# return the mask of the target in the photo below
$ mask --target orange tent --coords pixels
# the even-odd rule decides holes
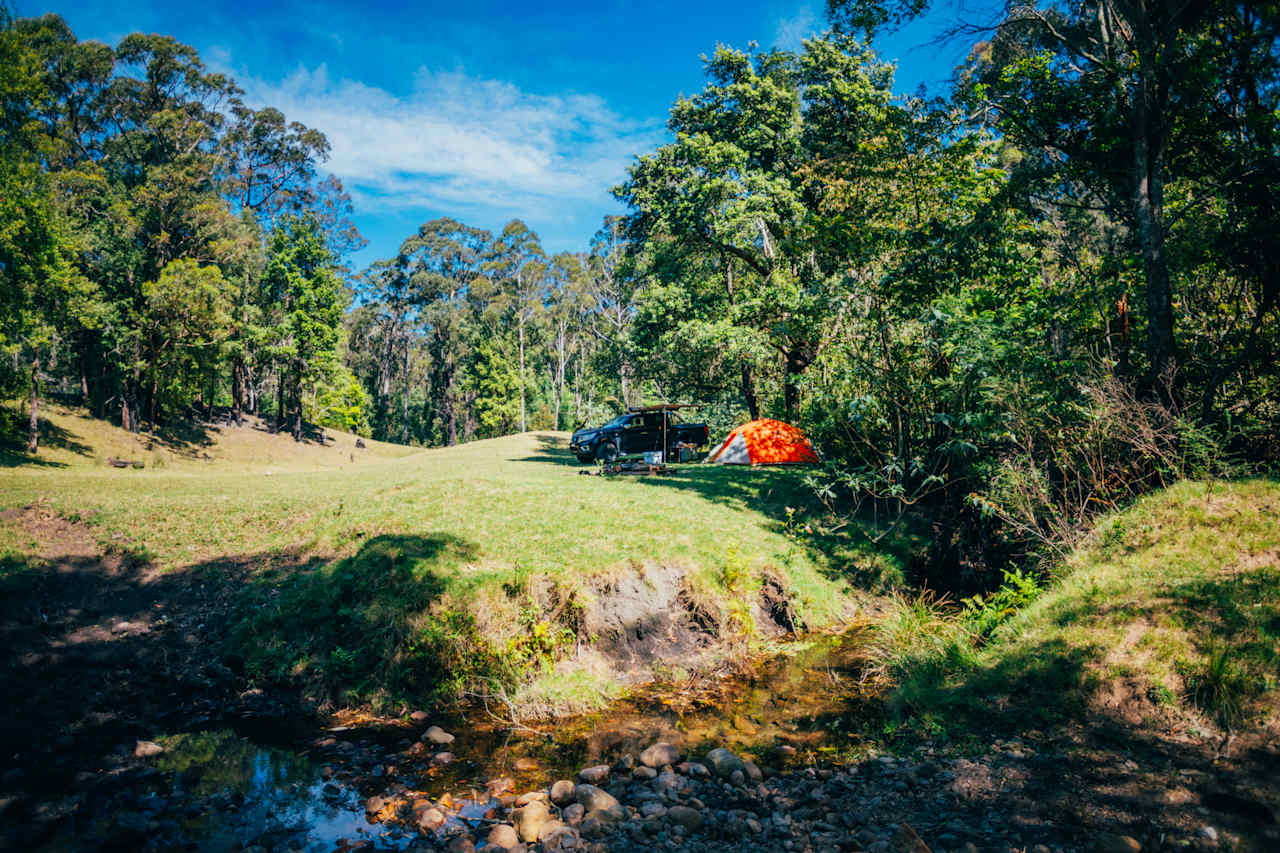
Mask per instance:
[[[709,454],[705,461],[726,464],[748,464],[753,465],[819,463],[818,458],[809,441],[799,429],[789,424],[771,419],[762,419],[749,422],[734,429],[720,446]]]

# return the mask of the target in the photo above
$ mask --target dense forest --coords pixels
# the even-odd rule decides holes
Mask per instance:
[[[892,67],[866,46],[877,33],[924,13],[923,5],[829,2],[831,30],[797,51],[718,48],[705,60],[705,87],[670,107],[668,143],[637,158],[613,192],[629,212],[607,219],[583,251],[550,255],[519,218],[495,234],[445,217],[425,223],[390,258],[353,270],[350,255],[364,245],[339,176],[326,174],[327,138],[270,107],[248,106],[234,81],[209,70],[193,49],[165,36],[133,34],[114,46],[78,39],[58,16],[0,21],[0,381],[5,396],[24,399],[30,452],[38,452],[40,401],[56,396],[137,432],[201,419],[257,417],[301,440],[326,425],[405,444],[444,445],[525,430],[567,429],[645,400],[698,401],[716,429],[756,416],[778,416],[806,427],[828,461],[809,481],[837,519],[850,513],[924,517],[935,526],[934,564],[962,583],[981,583],[1010,561],[1061,548],[1091,515],[1177,477],[1274,463],[1280,450],[1280,209],[1280,15],[1274,2],[1012,4],[997,23],[953,33],[974,43],[946,98],[897,97]]]

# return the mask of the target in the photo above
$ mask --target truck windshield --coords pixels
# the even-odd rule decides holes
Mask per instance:
[[[631,418],[631,414],[624,414],[616,417],[605,424],[602,428],[617,427],[623,427]]]

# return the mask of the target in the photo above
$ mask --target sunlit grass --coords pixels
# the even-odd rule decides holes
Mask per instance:
[[[887,661],[899,678],[890,703],[904,717],[948,721],[958,728],[976,720],[1013,725],[1032,724],[1089,705],[1102,712],[1135,715],[1173,713],[1181,725],[1234,727],[1266,714],[1280,682],[1280,482],[1260,479],[1241,482],[1184,482],[1140,500],[1135,506],[1102,520],[1090,541],[1069,556],[1041,596],[998,628],[987,645],[978,648],[952,617],[908,601],[885,623],[884,632],[898,625]]]

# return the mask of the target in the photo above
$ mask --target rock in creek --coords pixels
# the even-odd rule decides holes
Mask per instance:
[[[743,760],[726,748],[721,747],[711,750],[705,757],[704,762],[713,774],[721,778],[729,778],[734,771],[742,772],[745,777],[746,769]]]
[[[551,802],[558,806],[563,807],[575,801],[575,792],[576,786],[572,781],[566,780],[559,780],[552,784],[550,791],[550,798]]]
[[[508,850],[517,846],[521,842],[515,830],[511,825],[499,824],[492,827],[486,839],[486,843],[489,847],[493,847]]]
[[[608,765],[598,765],[582,769],[578,775],[581,781],[590,785],[597,785],[601,784],[609,778],[610,773],[610,769]]]
[[[432,725],[423,734],[420,739],[424,742],[429,742],[438,746],[445,746],[453,743],[455,739],[453,735],[445,731],[436,725]]]
[[[650,768],[660,769],[664,766],[677,764],[680,760],[680,750],[675,746],[669,743],[660,742],[654,744],[643,751],[639,757],[641,763]]]
[[[140,741],[136,742],[134,753],[135,758],[151,758],[161,754],[166,750],[160,745],[151,741]]]
[[[675,805],[667,810],[666,816],[669,821],[679,825],[691,832],[701,829],[703,822],[703,817],[700,811],[689,806]]]
[[[543,800],[535,800],[514,811],[515,829],[521,840],[531,844],[537,842],[543,826],[552,819],[548,806]]]

